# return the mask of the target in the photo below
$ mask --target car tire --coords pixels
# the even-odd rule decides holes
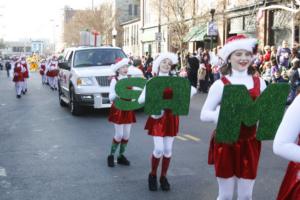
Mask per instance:
[[[74,96],[75,92],[73,87],[71,87],[70,90],[70,105],[69,103],[71,114],[75,116],[78,116],[82,114],[82,107],[79,105]]]
[[[69,105],[67,103],[63,101],[61,97],[62,95],[62,93],[60,85],[58,85],[58,90],[59,102],[62,107],[66,107]]]

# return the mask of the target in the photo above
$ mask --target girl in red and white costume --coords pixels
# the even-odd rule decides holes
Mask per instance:
[[[21,96],[23,88],[24,81],[24,77],[23,75],[26,70],[21,63],[17,61],[15,64],[14,68],[13,81],[14,83],[15,81],[15,87],[17,96],[15,97],[20,98],[21,98]]]
[[[58,86],[58,80],[57,78],[59,70],[58,67],[58,62],[56,56],[53,56],[47,67],[47,71],[46,74],[48,78],[48,82],[52,90],[57,90]]]
[[[21,56],[21,60],[20,62],[24,69],[23,76],[24,80],[23,82],[22,93],[24,94],[26,93],[28,88],[27,84],[27,80],[29,77],[29,73],[28,66],[26,61],[26,57],[25,56]]]
[[[128,160],[124,155],[130,135],[131,125],[136,122],[135,113],[132,111],[123,111],[116,108],[113,102],[112,104],[108,120],[114,124],[115,130],[115,135],[114,135],[111,147],[111,151],[107,159],[108,167],[115,167],[114,160],[114,155],[119,145],[120,146],[119,155],[117,159],[117,163],[121,165],[129,166],[131,164]],[[115,91],[115,87],[117,83],[117,81],[128,77],[127,74],[130,60],[126,58],[117,60],[116,64],[112,65],[112,69],[117,75],[111,80],[109,98],[111,102],[112,102],[118,97]]]
[[[261,142],[256,139],[256,126],[248,127],[242,124],[241,126],[239,140],[232,144],[218,143],[215,140],[215,133],[213,134],[210,145],[208,163],[214,165],[219,188],[219,192],[217,200],[230,200],[233,198],[235,182],[237,182],[237,192],[238,200],[252,200],[252,193],[257,173],[258,164],[261,148]],[[200,119],[207,122],[213,122],[217,124],[218,120],[224,85],[230,84],[243,85],[247,88],[252,99],[256,99],[264,90],[266,87],[265,82],[260,78],[253,76],[251,72],[251,64],[253,60],[253,54],[256,47],[257,40],[252,38],[248,38],[242,34],[229,38],[223,48],[220,50],[219,55],[226,65],[221,68],[223,75],[221,79],[216,81],[211,87],[208,95],[201,112]]]
[[[274,153],[286,159],[291,161],[288,166],[286,174],[283,181],[278,195],[276,200],[300,200],[300,125],[299,121],[300,101],[300,95],[298,95],[290,106],[287,110],[279,127],[276,134],[273,145],[273,149]]]
[[[39,69],[41,70],[39,70],[41,77],[42,75],[42,84],[45,84],[47,82],[46,79],[46,72],[45,74],[46,68],[46,64],[44,58],[41,62]]]
[[[148,178],[148,185],[150,191],[155,191],[158,189],[157,184],[157,171],[160,160],[162,157],[162,167],[160,179],[160,183],[162,190],[166,191],[170,191],[170,185],[166,177],[170,162],[172,154],[172,149],[174,138],[178,133],[179,129],[179,115],[174,115],[170,109],[163,109],[160,115],[150,115],[146,123],[145,128],[148,132],[148,136],[149,135],[153,136],[154,145],[154,149],[152,154],[151,163],[151,171]],[[167,52],[168,53],[162,53],[154,60],[153,65],[152,72],[159,76],[170,76],[171,66],[178,63],[178,58],[176,54]],[[165,99],[172,99],[173,92],[171,88],[167,88],[164,90],[163,97]],[[145,102],[146,87],[144,89],[139,98],[138,101],[141,104]],[[192,88],[191,96],[196,93],[196,89]]]

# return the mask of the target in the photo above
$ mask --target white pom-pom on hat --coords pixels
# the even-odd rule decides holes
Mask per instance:
[[[155,58],[154,62],[153,60],[152,72],[154,73],[158,73],[158,69],[161,62],[163,60],[167,58],[171,60],[172,64],[173,65],[178,63],[178,56],[174,53],[168,52],[164,52],[166,53],[160,53],[157,58]]]
[[[228,58],[234,51],[239,50],[245,50],[255,54],[257,49],[257,39],[253,38],[249,38],[244,35],[235,35],[237,36],[233,36],[227,39],[226,43],[219,52],[218,55],[223,61],[227,63]]]
[[[122,58],[118,60],[117,59],[116,63],[111,65],[111,69],[115,72],[117,72],[117,70],[124,66],[129,66],[129,62],[131,61],[127,58]]]

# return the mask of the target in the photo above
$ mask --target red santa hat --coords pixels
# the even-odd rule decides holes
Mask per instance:
[[[119,71],[117,70],[124,66],[129,66],[129,64],[130,60],[127,58],[117,58],[116,61],[116,63],[112,65],[111,64],[111,69],[115,72]]]
[[[172,63],[172,65],[177,64],[178,62],[178,56],[175,54],[170,52],[166,52],[164,53],[160,53],[157,58],[155,58],[154,62],[153,60],[153,64],[152,69],[153,73],[158,73],[158,69],[160,64],[162,60],[166,59],[170,59]]]
[[[256,54],[257,48],[257,39],[253,38],[248,38],[247,36],[240,34],[242,35],[238,35],[234,36],[228,38],[225,44],[219,52],[218,55],[226,64],[229,57],[234,51],[239,50],[245,50],[250,52],[254,54]]]

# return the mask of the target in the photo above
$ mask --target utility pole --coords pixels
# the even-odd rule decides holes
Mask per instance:
[[[212,8],[210,11],[211,17],[211,22],[213,25],[214,19],[215,9]],[[213,48],[213,36],[211,33],[211,40],[210,43],[211,41],[210,47],[211,52]]]
[[[293,49],[295,40],[295,34],[294,36],[295,32],[295,25],[294,21],[295,15],[296,14],[292,13],[291,26],[292,37],[291,46]],[[295,2],[291,1],[291,7],[294,8],[294,3]]]
[[[158,27],[158,38],[157,36],[158,42],[158,53],[161,53],[161,12],[162,0],[159,0],[159,12]]]

